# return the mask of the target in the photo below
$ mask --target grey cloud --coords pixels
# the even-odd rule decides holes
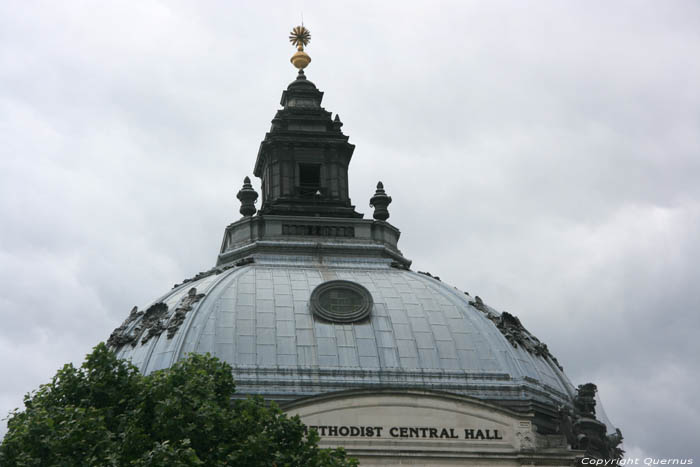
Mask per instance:
[[[313,59],[307,74],[325,93],[324,106],[340,115],[356,149],[350,171],[352,200],[365,215],[377,180],[382,180],[393,199],[390,221],[403,231],[400,246],[415,266],[515,314],[554,351],[574,383],[597,382],[609,418],[623,430],[629,455],[696,456],[698,357],[700,250],[700,156],[700,61],[700,9],[695,2],[476,3],[444,2],[273,4],[241,8],[228,2],[7,3],[0,6],[0,293],[2,373],[14,377],[0,385],[0,411],[20,406],[22,395],[47,380],[66,361],[78,362],[124,318],[134,303],[142,307],[182,279],[212,266],[224,226],[238,217],[235,195],[245,175],[251,175],[257,148],[278,105],[280,93],[294,77],[286,35],[302,11],[313,36],[309,52]]]

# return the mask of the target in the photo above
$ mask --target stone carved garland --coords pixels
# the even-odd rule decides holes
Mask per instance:
[[[167,326],[167,335],[168,339],[172,339],[181,325],[184,323],[187,312],[192,311],[193,305],[203,298],[206,294],[197,294],[196,288],[191,288],[186,296],[182,298],[178,306],[175,310],[174,314]]]
[[[254,257],[250,256],[241,259],[232,264],[224,266],[218,266],[211,269],[207,271],[202,271],[198,273],[194,276],[190,278],[184,279],[181,283],[173,285],[173,289],[190,282],[198,281],[198,280],[214,275],[218,275],[226,271],[235,267],[239,267],[254,263],[255,262]]]
[[[194,304],[203,298],[206,294],[197,294],[197,290],[193,286],[180,301],[172,313],[169,313],[168,306],[164,303],[160,302],[151,306],[145,311],[139,311],[135,306],[125,321],[113,331],[106,344],[115,350],[129,344],[134,348],[137,343],[146,344],[151,338],[159,336],[166,330],[168,339],[172,339],[185,320],[187,312],[191,311]],[[133,329],[129,330],[134,321],[141,320]]]
[[[166,304],[160,302],[153,305],[147,309],[136,329],[139,336],[144,335],[141,339],[141,345],[145,344],[153,337],[159,336],[165,329],[165,321],[167,321],[168,313],[168,308]],[[130,344],[135,347],[135,341]]]
[[[133,321],[134,321],[144,314],[144,311],[139,311],[137,306],[134,306],[129,315],[123,323],[112,332],[107,342],[107,345],[115,349],[119,348],[131,342],[136,338],[133,334],[127,332],[127,330]]]
[[[525,328],[517,317],[505,311],[498,315],[490,311],[479,296],[476,296],[474,300],[468,303],[485,314],[497,327],[509,342],[516,348],[520,346],[533,355],[540,356],[546,359],[548,358],[563,372],[563,368],[548,349],[547,345],[543,343]]]

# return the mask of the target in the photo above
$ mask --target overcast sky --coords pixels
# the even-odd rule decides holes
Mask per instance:
[[[503,310],[516,314],[527,328],[548,344],[574,383],[596,382],[610,420],[622,429],[629,456],[697,457],[700,428],[700,291],[700,3],[667,1],[377,2],[267,2],[45,1],[0,1],[0,414],[21,405],[23,395],[46,381],[67,361],[78,363],[124,319],[133,305],[143,306],[185,278],[213,266],[225,226],[239,217],[235,194],[252,170],[258,147],[278,106],[281,92],[295,76],[287,35],[302,15],[311,33],[309,77],[324,93],[324,108],[339,114],[356,149],[350,168],[350,194],[359,211],[371,216],[368,202],[379,179],[393,198],[390,221],[403,232],[399,246],[417,270],[425,270]]]

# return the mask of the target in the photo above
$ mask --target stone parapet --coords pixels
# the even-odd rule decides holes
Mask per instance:
[[[390,259],[406,269],[412,262],[404,257],[397,246],[400,235],[400,231],[388,222],[378,220],[343,218],[259,215],[252,217],[245,217],[231,224],[226,228],[216,266],[226,265],[250,256],[285,253],[296,256],[373,257]]]

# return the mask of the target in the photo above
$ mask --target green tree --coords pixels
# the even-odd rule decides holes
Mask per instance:
[[[8,419],[8,431],[0,446],[0,465],[5,466],[257,466],[334,466],[341,467],[358,465],[340,448],[335,450],[319,449],[316,431],[308,431],[297,417],[287,417],[276,405],[266,403],[260,398],[232,399],[235,387],[230,366],[211,356],[192,354],[172,367],[143,377],[129,362],[118,359],[102,342],[88,356],[79,369],[68,363],[50,381],[24,398],[24,411],[15,410]]]

